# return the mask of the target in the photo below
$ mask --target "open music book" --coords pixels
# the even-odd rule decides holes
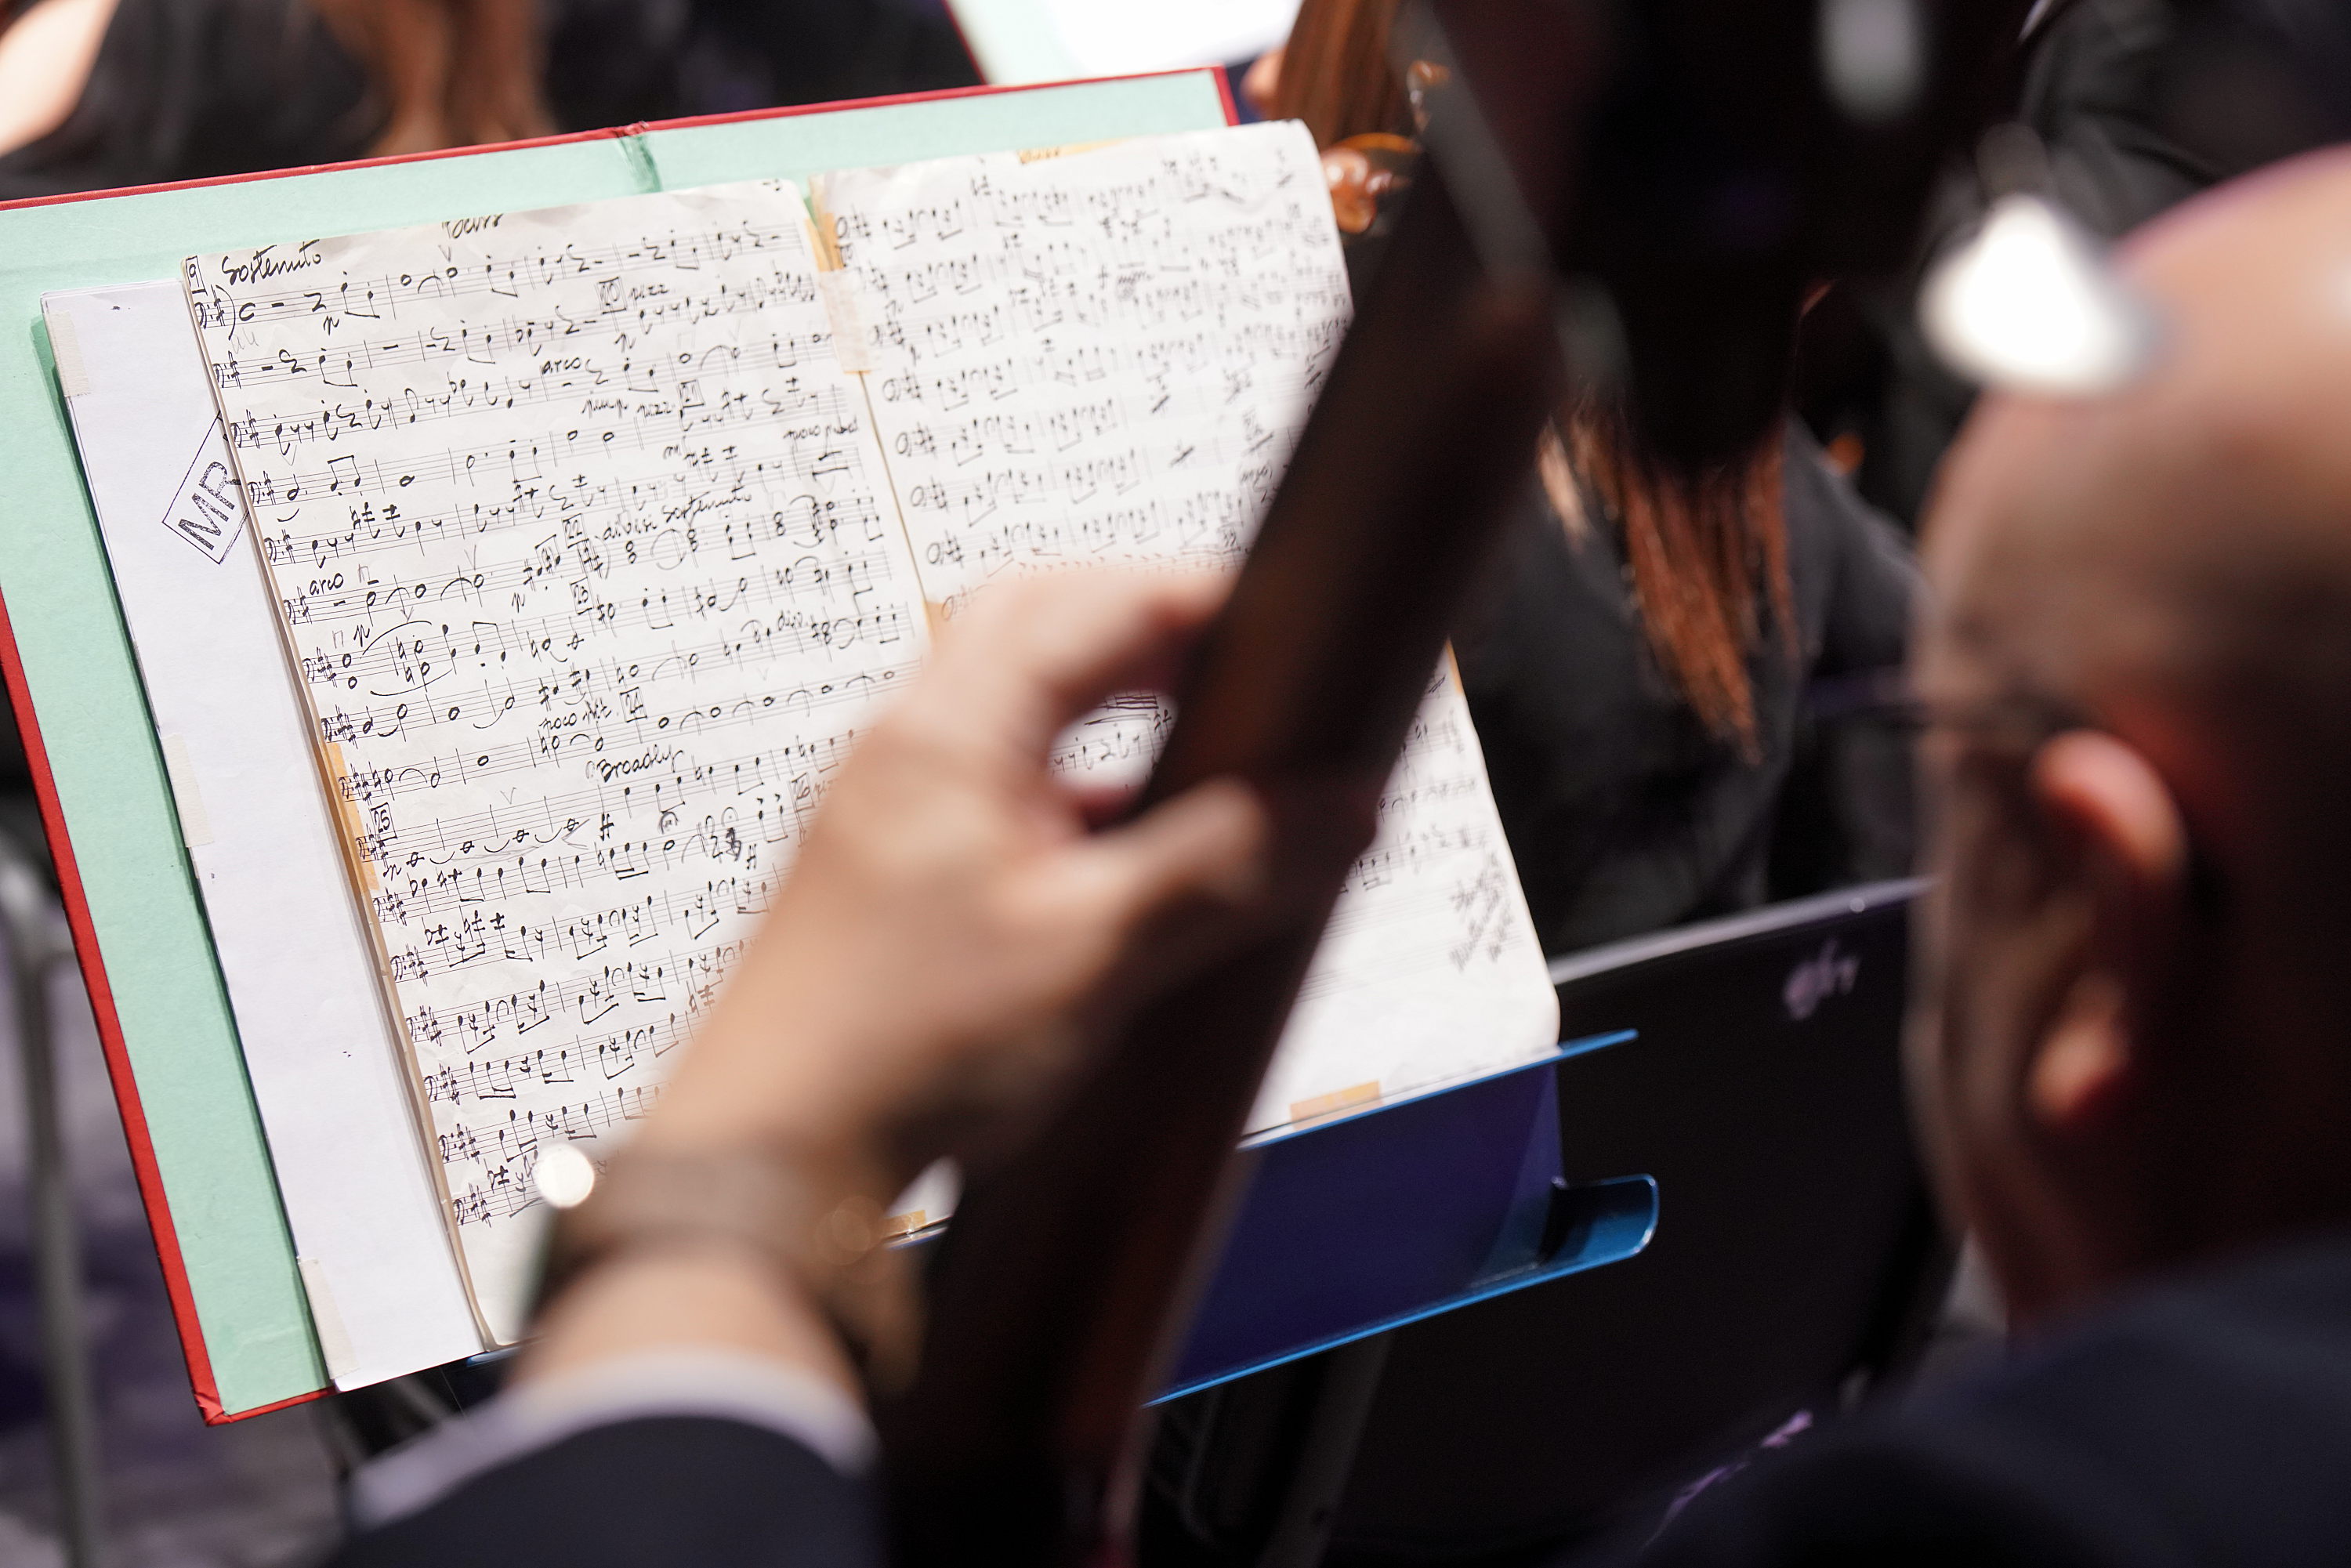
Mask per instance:
[[[754,925],[836,766],[971,596],[1006,575],[1084,561],[1228,561],[1244,549],[1344,329],[1350,301],[1316,155],[1301,129],[1273,125],[820,175],[809,188],[766,180],[195,255],[179,282],[51,296],[47,310],[83,455],[240,1033],[381,1054],[400,1097],[332,1106],[256,1083],[316,1317],[365,1312],[374,1283],[312,1275],[305,1232],[371,1204],[442,1235],[445,1260],[412,1248],[401,1288],[461,1301],[484,1345],[520,1333],[541,1220],[530,1168],[548,1139],[607,1139],[645,1111]],[[1272,1131],[1541,1057],[1557,1039],[1554,1003],[1457,685],[1440,669],[1249,1124]],[[1104,779],[1141,774],[1169,716],[1149,698],[1123,699],[1071,728],[1056,766]],[[298,1196],[300,1145],[371,1137],[385,1151],[333,1204]],[[162,519],[116,497],[164,468],[178,474]]]

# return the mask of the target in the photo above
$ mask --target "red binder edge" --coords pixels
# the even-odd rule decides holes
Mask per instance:
[[[223,1408],[129,1055],[18,647],[0,596],[0,672],[17,718],[78,959],[86,987],[197,1405],[207,1425],[225,1424],[318,1399],[333,1391],[329,1386],[233,1414]],[[1115,78],[1076,78],[1059,82],[967,88],[655,121],[518,141],[92,192],[78,192],[0,203],[0,212],[82,201],[196,188],[642,134],[650,131],[749,121],[1120,80],[1210,73],[1228,127],[1239,121],[1228,74],[1222,67],[1201,67]]]

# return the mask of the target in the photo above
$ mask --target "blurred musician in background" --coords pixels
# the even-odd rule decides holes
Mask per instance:
[[[1913,859],[1905,746],[1887,731],[1819,733],[1807,704],[1815,683],[1862,679],[1901,664],[1916,601],[1916,574],[1906,543],[1827,466],[1811,436],[1793,418],[1740,458],[1697,475],[1680,474],[1645,451],[1616,408],[1592,402],[1561,409],[1540,447],[1498,570],[1454,644],[1507,832],[1545,949],[1557,954],[1844,883],[1907,873]],[[1398,0],[1304,0],[1287,47],[1253,68],[1244,87],[1269,117],[1302,120],[1322,145],[1359,292],[1367,285],[1416,131],[1413,89],[1391,69],[1386,47]]]
[[[0,31],[0,200],[191,179],[513,140],[659,119],[965,85],[977,79],[944,11],[923,0],[37,0]]]

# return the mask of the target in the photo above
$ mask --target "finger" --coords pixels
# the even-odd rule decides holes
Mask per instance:
[[[1144,780],[1138,778],[1110,784],[1074,779],[1061,781],[1059,793],[1087,830],[1100,830],[1114,824],[1126,816],[1140,793]]]
[[[1135,689],[1149,676],[1165,677],[1223,602],[1232,580],[1228,572],[1150,572],[1095,570],[1049,574],[998,587],[977,598],[944,636],[920,692],[937,716],[970,735],[1017,747],[1023,754],[1041,754],[1064,727],[1116,692]]]
[[[1242,911],[1263,898],[1268,886],[1273,837],[1271,817],[1255,792],[1234,779],[1214,779],[1195,787],[1124,826],[1075,841],[1054,857],[1052,897],[1103,934],[1113,946],[1176,907],[1205,904]]]
[[[1345,872],[1372,837],[1379,786],[1361,781],[1287,782],[1266,794],[1230,779],[1199,784],[1126,826],[1080,841],[1056,854],[1057,885],[1044,891],[1061,918],[1092,934],[1092,957],[1079,962],[1093,977],[1078,1006],[1099,1021],[1241,940],[1291,921],[1321,918]]]

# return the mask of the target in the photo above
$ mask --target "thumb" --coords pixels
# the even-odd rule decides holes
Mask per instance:
[[[1236,779],[1207,780],[1155,807],[1133,822],[1081,840],[1069,847],[1064,893],[1098,920],[1113,940],[1122,940],[1139,927],[1180,906],[1205,904],[1238,911],[1260,901],[1268,889],[1271,817],[1255,792]]]

